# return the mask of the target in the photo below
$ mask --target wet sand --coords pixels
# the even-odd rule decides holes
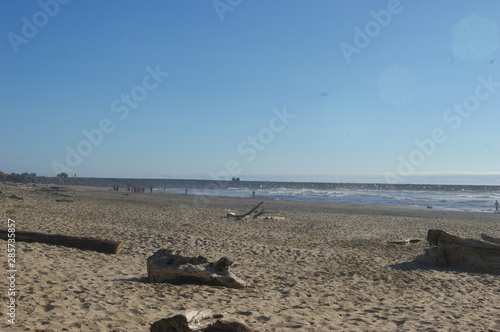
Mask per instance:
[[[6,249],[4,253],[0,328],[27,331],[148,331],[152,322],[188,309],[208,308],[261,331],[500,331],[500,276],[496,275],[427,267],[412,262],[427,246],[425,241],[406,246],[391,244],[387,241],[403,238],[425,238],[428,229],[441,229],[458,236],[478,238],[482,232],[500,238],[500,216],[491,214],[339,203],[290,202],[265,200],[266,215],[280,217],[273,220],[255,220],[237,221],[224,218],[228,211],[243,213],[258,203],[259,199],[204,198],[185,195],[113,192],[103,188],[69,187],[57,192],[42,190],[51,186],[16,186],[0,184],[1,224],[6,229],[8,217],[16,221],[16,230],[101,238],[126,242],[123,251],[115,255],[37,243],[16,243],[17,292],[16,325],[8,325],[7,306]],[[235,262],[230,270],[249,284],[244,290],[196,285],[151,284],[146,281],[146,258],[162,248],[178,250],[187,255],[202,255],[213,261],[225,255]],[[75,199],[72,203],[55,202],[64,194]],[[9,199],[11,195],[22,196],[24,201]],[[8,244],[0,239],[0,246],[5,249]]]

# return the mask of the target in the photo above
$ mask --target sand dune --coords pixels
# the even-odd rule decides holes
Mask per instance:
[[[16,287],[18,291],[15,326],[7,323],[7,298],[3,298],[0,322],[1,329],[51,331],[147,331],[154,321],[189,309],[208,308],[245,323],[259,331],[500,331],[500,277],[496,275],[428,268],[411,262],[427,247],[425,241],[407,246],[390,244],[386,241],[402,238],[425,238],[428,228],[439,228],[459,236],[479,238],[481,232],[500,238],[500,216],[491,214],[465,213],[414,208],[297,202],[266,201],[264,205],[269,215],[284,217],[273,220],[236,221],[224,218],[228,209],[242,213],[256,204],[256,200],[212,198],[205,201],[188,196],[160,194],[130,194],[89,187],[69,187],[59,192],[40,190],[49,186],[25,187],[0,185],[6,197],[0,198],[3,229],[9,218],[15,219],[18,230],[91,237],[125,241],[125,247],[120,254],[114,255],[38,243],[17,243],[17,270]],[[187,255],[202,255],[214,260],[226,255],[236,262],[230,269],[250,285],[242,290],[195,285],[153,284],[146,282],[146,259],[160,248],[178,250]],[[62,194],[74,197],[74,203],[55,202]],[[7,278],[1,278],[0,288],[5,296],[8,288]],[[9,199],[10,194],[24,197],[23,201]],[[6,248],[6,241],[0,241],[1,248]]]

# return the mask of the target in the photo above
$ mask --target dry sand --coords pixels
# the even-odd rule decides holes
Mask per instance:
[[[17,243],[17,271],[16,287],[18,294],[15,327],[7,323],[7,298],[1,300],[0,329],[27,331],[147,331],[154,321],[188,309],[209,308],[245,323],[260,331],[500,331],[500,276],[426,267],[411,262],[427,247],[425,241],[407,246],[388,244],[388,240],[403,238],[425,238],[428,229],[442,229],[458,236],[479,238],[481,232],[500,238],[500,215],[479,213],[465,213],[415,208],[300,202],[264,201],[269,215],[285,217],[277,220],[237,221],[222,218],[228,211],[245,212],[256,204],[257,200],[213,198],[193,200],[193,196],[158,194],[128,194],[101,188],[70,187],[63,193],[76,199],[73,203],[56,202],[60,194],[39,190],[47,187],[0,185],[5,197],[0,198],[1,228],[7,228],[7,218],[15,219],[17,230],[33,231],[125,241],[125,247],[120,254],[114,255],[38,243]],[[162,247],[178,250],[187,255],[202,255],[214,260],[226,255],[236,262],[230,269],[249,284],[241,290],[195,285],[152,284],[145,282],[147,258]],[[3,296],[8,290],[5,271],[0,281]],[[0,240],[1,250],[6,270],[6,241]],[[7,197],[13,194],[24,197],[21,202]]]

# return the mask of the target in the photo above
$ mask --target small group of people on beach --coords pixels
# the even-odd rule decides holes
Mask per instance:
[[[143,193],[145,192],[145,188],[143,187],[135,186],[133,187],[129,187],[127,188],[127,192],[139,193]]]
[[[146,188],[138,186],[133,186],[135,187],[129,187],[125,190],[128,192],[139,193],[144,193]],[[118,192],[119,190],[119,186],[117,185],[115,186],[113,186],[113,190]],[[150,187],[150,191],[152,194],[153,190],[153,186]]]

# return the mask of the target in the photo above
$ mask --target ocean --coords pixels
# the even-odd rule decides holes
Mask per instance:
[[[500,200],[500,192],[496,191],[468,190],[451,191],[447,190],[381,190],[365,189],[311,189],[289,188],[266,188],[255,190],[257,199],[285,200],[292,201],[336,202],[399,206],[428,207],[435,209],[493,213],[495,200]],[[200,195],[213,197],[252,198],[252,189],[237,187],[238,188],[212,189],[188,189],[188,195]],[[165,192],[180,194],[185,194],[185,188],[164,188]]]

